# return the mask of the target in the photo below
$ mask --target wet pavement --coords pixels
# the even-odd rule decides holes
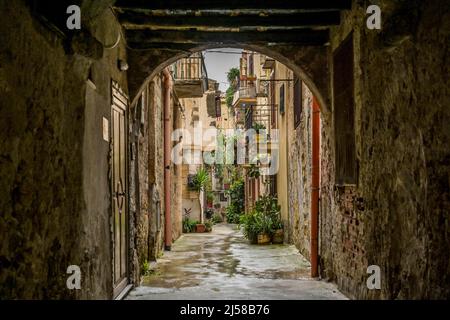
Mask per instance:
[[[144,277],[140,287],[134,289],[128,294],[127,299],[143,299],[147,300],[160,299],[207,300],[216,299],[220,300],[265,299],[271,300],[282,299],[347,299],[336,288],[334,284],[309,278],[310,268],[309,263],[298,251],[293,245],[250,245],[235,225],[219,224],[213,227],[213,233],[185,234],[174,243],[170,252],[167,250],[151,271],[149,276]]]

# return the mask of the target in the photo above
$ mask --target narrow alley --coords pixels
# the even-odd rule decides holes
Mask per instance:
[[[450,300],[450,0],[150,0],[0,0],[0,300],[95,300],[222,299],[331,300]]]
[[[175,243],[170,252],[165,252],[149,275],[144,277],[141,286],[130,292],[127,299],[164,300],[171,299],[192,300],[266,300],[289,299],[297,300],[310,299],[316,300],[329,299],[347,299],[344,295],[340,293],[334,284],[310,278],[310,264],[305,258],[301,256],[293,245],[275,245],[259,246],[250,244],[246,241],[236,225],[222,224],[215,225],[213,233],[185,234]]]

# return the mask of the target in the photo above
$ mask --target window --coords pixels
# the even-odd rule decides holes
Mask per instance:
[[[275,196],[277,196],[277,177],[276,175],[273,175],[269,176],[269,191],[270,195]]]
[[[284,114],[285,110],[285,86],[283,83],[280,87],[280,100],[279,109],[281,114]]]
[[[254,53],[252,53],[254,52],[250,53],[249,58],[248,75],[249,76],[254,76]]]
[[[187,179],[187,186],[188,190],[192,191],[193,190],[195,189],[195,184],[194,180],[195,178],[195,174],[188,174]]]
[[[355,184],[357,179],[355,143],[354,112],[354,92],[353,39],[351,34],[333,54],[333,98],[334,102],[335,140],[336,183],[340,185],[351,184]]]
[[[275,81],[270,81],[270,94],[271,114],[271,126],[272,128],[276,128],[276,120],[277,115],[275,101],[276,94],[275,89]],[[275,72],[274,71],[271,77],[271,80],[274,80],[274,76]]]
[[[301,119],[302,107],[302,82],[299,78],[298,76],[294,76],[294,128],[297,128],[300,123]]]

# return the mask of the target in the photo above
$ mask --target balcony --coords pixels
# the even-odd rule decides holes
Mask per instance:
[[[244,107],[249,106],[253,104],[256,104],[256,87],[254,86],[251,86],[247,87],[239,88],[234,94],[233,101],[233,105],[235,108],[238,107]]]
[[[203,97],[204,92],[208,90],[208,79],[203,57],[201,54],[197,53],[189,57],[180,59],[171,66],[171,70],[174,81],[174,89],[179,99],[180,98],[188,98]]]

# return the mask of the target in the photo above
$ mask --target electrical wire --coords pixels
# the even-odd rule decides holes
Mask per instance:
[[[217,50],[204,50],[205,53],[212,53],[229,54],[233,54],[242,55],[242,51],[240,52],[225,51]]]

